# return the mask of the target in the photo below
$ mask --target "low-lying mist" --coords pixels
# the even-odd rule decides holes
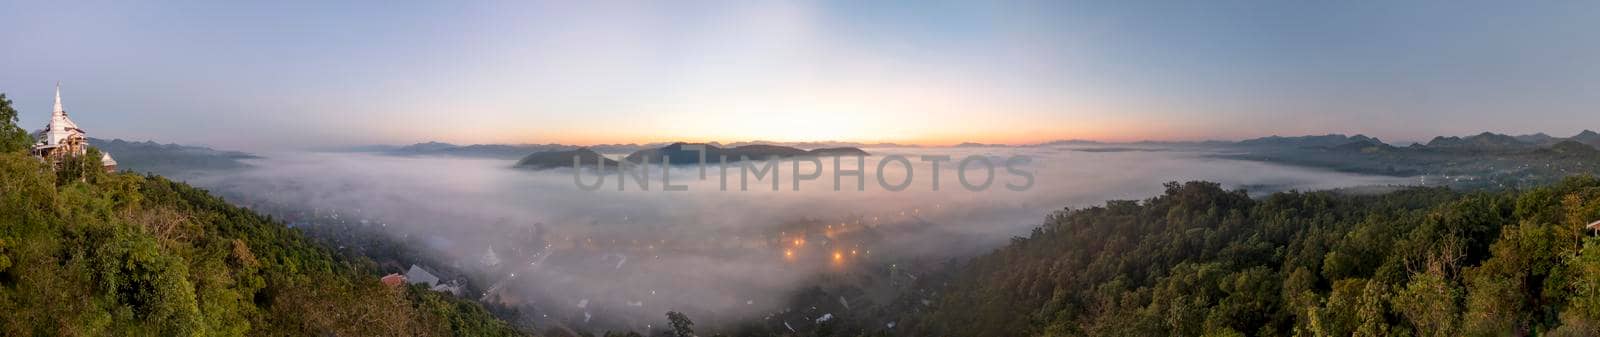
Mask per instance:
[[[714,322],[758,318],[785,310],[785,296],[821,274],[866,270],[912,258],[932,259],[969,256],[990,250],[1038,225],[1048,213],[1062,208],[1091,206],[1110,199],[1140,199],[1160,194],[1166,181],[1209,180],[1231,188],[1249,187],[1252,193],[1406,183],[1395,178],[1365,176],[1204,157],[1202,153],[1171,151],[1080,151],[1073,147],[1029,148],[868,148],[865,191],[856,191],[854,177],[845,177],[842,191],[833,191],[833,158],[822,158],[822,178],[804,182],[799,191],[792,191],[792,160],[779,163],[780,191],[772,191],[769,181],[751,181],[749,191],[738,191],[738,176],[729,176],[729,191],[720,191],[719,170],[711,166],[702,182],[695,166],[672,168],[672,184],[688,184],[688,191],[662,191],[660,167],[652,167],[650,191],[642,191],[630,181],[620,193],[613,175],[598,191],[581,191],[573,182],[573,169],[537,171],[513,169],[509,160],[393,156],[341,153],[275,153],[253,162],[255,169],[188,179],[246,205],[276,205],[276,209],[300,209],[302,216],[284,217],[296,226],[314,226],[304,214],[347,218],[426,245],[414,248],[472,276],[489,293],[463,294],[526,308],[523,313],[588,328],[642,329],[661,320],[663,311],[678,310]],[[967,192],[955,179],[954,161],[970,155],[993,156],[997,164],[1014,155],[1029,156],[1036,183],[1027,191],[1010,191],[1003,186],[1022,181],[997,167],[994,185],[983,192]],[[915,184],[902,192],[885,191],[876,181],[877,161],[889,154],[905,155],[914,164]],[[949,155],[955,160],[941,164],[940,191],[931,191],[930,165],[917,159],[922,155]],[[898,182],[904,173],[891,164],[890,182]],[[805,174],[815,170],[808,161],[800,163]],[[846,158],[843,167],[854,168],[854,159]]]

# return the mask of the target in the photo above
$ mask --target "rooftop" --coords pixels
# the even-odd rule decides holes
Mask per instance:
[[[381,278],[380,281],[387,286],[393,287],[403,285],[407,281],[406,277],[397,273],[392,273]]]

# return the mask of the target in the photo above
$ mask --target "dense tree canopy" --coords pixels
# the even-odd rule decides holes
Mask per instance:
[[[14,108],[11,100],[7,98],[4,93],[0,93],[0,152],[10,152],[25,151],[31,143],[31,139],[26,130],[18,125],[19,119],[19,112]]]
[[[18,152],[0,153],[0,313],[0,335],[137,336],[496,336],[520,335],[476,304],[414,287],[389,288],[379,284],[369,262],[339,258],[273,219],[236,207],[193,187],[156,176],[109,174],[96,170],[52,172],[47,164]]]
[[[1210,183],[1168,184],[1166,194],[1143,201],[1114,201],[1098,207],[1057,212],[1031,234],[959,268],[933,309],[914,323],[912,335],[993,336],[1164,336],[1433,336],[1593,335],[1600,326],[1600,242],[1584,225],[1600,217],[1600,180],[1577,176],[1552,186],[1526,191],[1462,193],[1443,189],[1415,188],[1380,194],[1336,192],[1280,193],[1256,200]]]

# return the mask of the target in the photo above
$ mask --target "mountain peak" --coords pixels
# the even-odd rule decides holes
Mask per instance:
[[[427,142],[417,143],[399,148],[400,151],[427,152],[458,147],[457,145],[453,144],[434,141],[429,141]]]

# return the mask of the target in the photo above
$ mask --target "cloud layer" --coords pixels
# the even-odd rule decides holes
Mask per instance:
[[[729,176],[730,191],[721,191],[719,170],[712,166],[703,182],[694,167],[673,168],[673,184],[688,184],[688,192],[661,191],[659,167],[651,170],[652,190],[640,191],[631,182],[619,193],[613,176],[600,191],[581,192],[574,184],[571,170],[528,171],[511,169],[509,161],[431,157],[396,157],[360,154],[278,153],[258,163],[258,169],[232,174],[195,178],[191,182],[255,203],[271,203],[294,208],[336,212],[385,225],[393,234],[426,238],[427,250],[489,284],[504,280],[500,299],[538,309],[525,312],[584,325],[638,329],[655,321],[667,310],[687,311],[712,320],[754,319],[783,309],[784,296],[818,275],[841,271],[841,265],[892,263],[914,258],[961,257],[994,248],[1013,235],[1023,235],[1054,209],[1095,205],[1109,199],[1140,199],[1160,193],[1164,181],[1205,180],[1260,189],[1323,189],[1347,186],[1403,183],[1399,180],[1276,166],[1268,164],[1203,158],[1200,153],[1159,151],[1081,152],[1069,147],[1032,148],[868,149],[866,191],[855,191],[853,177],[845,177],[843,191],[833,192],[832,159],[823,159],[822,179],[802,182],[800,191],[791,190],[792,161],[780,163],[780,192],[764,181],[752,182],[750,191],[739,192],[737,176]],[[998,169],[995,186],[981,193],[961,189],[950,162],[942,165],[940,191],[932,191],[929,165],[917,159],[920,155],[991,156],[998,163],[1013,155],[1029,156],[1036,182],[1031,190],[1016,192],[999,187],[1021,179]],[[888,153],[912,158],[915,184],[901,193],[883,190],[875,180],[876,163]],[[483,264],[492,247],[500,264],[492,267]],[[542,230],[542,242],[517,234]],[[891,165],[890,182],[898,181],[904,172]],[[803,161],[801,171],[812,173],[811,163]],[[854,167],[848,158],[841,166]]]

